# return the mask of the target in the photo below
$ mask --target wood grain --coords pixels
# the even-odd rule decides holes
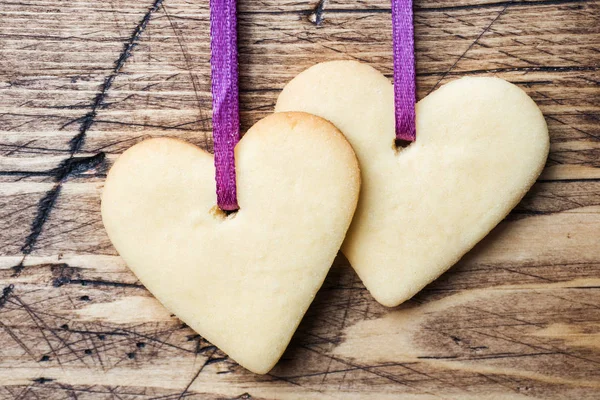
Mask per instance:
[[[537,184],[511,215],[457,265],[403,306],[389,310],[374,303],[344,258],[340,255],[281,362],[268,376],[257,376],[245,371],[167,312],[136,280],[113,249],[103,229],[99,212],[99,196],[107,169],[123,150],[149,136],[175,136],[212,149],[211,130],[208,2],[184,0],[76,0],[2,0],[0,10],[0,399],[298,399],[321,398],[598,399],[600,384],[600,2],[581,0],[418,0],[414,4],[419,98],[451,80],[463,75],[497,75],[521,86],[541,107],[549,126],[552,144],[548,164]],[[392,76],[390,7],[388,0],[331,0],[319,6],[316,0],[239,1],[241,104],[244,130],[272,111],[279,91],[295,74],[319,61],[357,58]]]

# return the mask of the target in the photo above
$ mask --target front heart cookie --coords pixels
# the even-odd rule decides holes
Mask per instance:
[[[353,150],[344,137],[332,124],[320,118],[302,113],[281,113],[269,116],[252,127],[235,148],[239,211],[232,215],[225,215],[216,205],[213,156],[193,145],[174,139],[151,139],[129,149],[118,159],[107,177],[102,199],[102,218],[110,239],[127,264],[150,291],[169,309],[192,328],[249,370],[258,373],[267,373],[280,357],[323,281],[343,240],[356,207],[360,183],[360,174]]]
[[[276,111],[303,111],[318,115],[332,122],[345,134],[357,154],[362,174],[361,194],[357,210],[342,249],[369,291],[382,305],[395,306],[410,298],[454,264],[508,214],[524,195],[542,171],[549,149],[549,138],[544,118],[535,103],[518,87],[498,78],[464,78],[448,84],[428,96],[417,104],[417,140],[405,149],[395,149],[393,88],[388,79],[370,66],[352,61],[338,61],[319,64],[301,73],[286,86],[278,99]]]

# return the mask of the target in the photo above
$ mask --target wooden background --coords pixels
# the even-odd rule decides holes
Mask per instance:
[[[341,255],[279,365],[267,376],[257,376],[241,368],[163,309],[129,272],[109,242],[100,220],[99,197],[107,169],[121,152],[148,136],[176,136],[211,149],[208,0],[0,0],[0,399],[256,399],[399,399],[495,399],[500,398],[599,399],[600,391],[600,1],[577,0],[416,0],[415,13],[419,98],[458,76],[496,75],[519,85],[533,97],[547,117],[552,143],[548,166],[528,196],[496,230],[451,270],[398,309],[385,309],[374,302]],[[389,0],[301,0],[239,0],[242,121],[245,129],[271,112],[281,87],[299,72],[317,62],[338,59],[359,59],[392,76]]]

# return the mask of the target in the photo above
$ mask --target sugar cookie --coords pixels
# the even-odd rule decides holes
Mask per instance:
[[[354,153],[342,134],[329,121],[304,113],[281,113],[266,117],[249,130],[235,148],[239,212],[227,216],[216,207],[213,156],[196,146],[174,139],[152,139],[133,146],[120,157],[108,174],[102,198],[102,218],[110,239],[127,264],[143,283],[165,306],[196,331],[249,370],[258,373],[267,373],[281,356],[299,323],[323,281],[343,240],[356,206],[360,183],[360,174]]]
[[[395,149],[393,88],[389,80],[370,66],[352,61],[336,61],[316,65],[301,73],[286,86],[278,99],[276,111],[305,111],[331,121],[346,135],[358,156],[362,177],[361,193],[356,213],[343,245],[342,250],[374,298],[385,306],[395,306],[408,299],[454,264],[511,211],[535,181],[542,170],[549,150],[549,138],[546,124],[538,107],[521,89],[499,78],[463,78],[450,83],[435,91],[417,104],[417,140],[405,149]]]

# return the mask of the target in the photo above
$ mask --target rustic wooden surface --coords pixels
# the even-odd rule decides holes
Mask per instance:
[[[440,398],[481,399],[501,398],[600,399],[600,2],[581,0],[417,0],[415,16],[419,98],[458,76],[496,75],[518,84],[538,102],[548,121],[552,144],[547,168],[528,196],[504,222],[456,266],[406,304],[390,311],[374,302],[341,255],[279,365],[267,376],[257,376],[245,371],[163,309],[125,267],[108,240],[100,221],[99,196],[107,169],[122,151],[148,136],[176,136],[211,149],[208,0],[0,0],[0,399],[194,399],[253,398],[421,399]],[[391,75],[389,0],[332,0],[320,5],[314,0],[239,0],[242,120],[245,128],[272,111],[280,88],[299,72],[316,62],[337,59],[360,59]]]

